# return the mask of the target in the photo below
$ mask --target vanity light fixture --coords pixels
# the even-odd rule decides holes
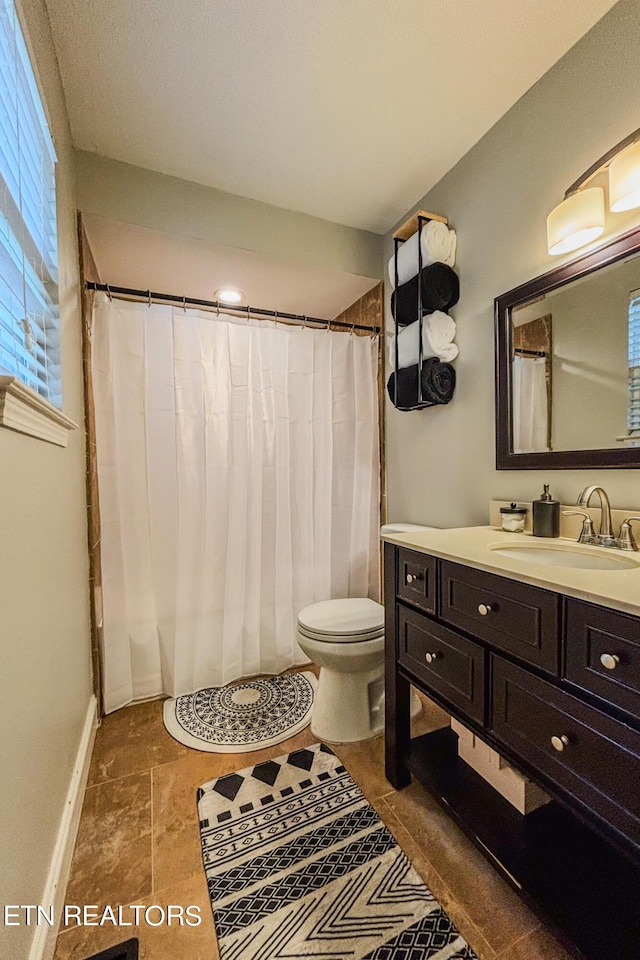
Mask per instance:
[[[241,304],[245,299],[244,293],[236,288],[226,287],[217,290],[214,295],[215,300],[218,301],[229,304]]]
[[[548,252],[552,255],[564,254],[577,249],[594,240],[605,231],[605,216],[604,189],[599,186],[586,186],[596,175],[608,168],[609,194],[609,207],[612,212],[620,212],[640,207],[640,128],[623,140],[601,157],[572,184],[565,193],[565,198],[552,210],[547,219]]]
[[[609,164],[609,195],[610,209],[614,212],[620,212],[640,207],[640,140],[623,149]]]
[[[600,187],[593,187],[569,195],[548,215],[547,223],[548,252],[552,255],[558,255],[570,252],[581,247],[594,240],[604,232],[605,222],[604,190]]]

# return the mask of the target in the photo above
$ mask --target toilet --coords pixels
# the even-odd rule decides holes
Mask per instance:
[[[321,668],[311,722],[312,733],[320,739],[332,742],[350,742],[369,739],[382,733],[384,726],[384,606],[368,598],[346,598],[321,601],[305,607],[298,615],[297,634],[298,644],[311,661]],[[425,530],[432,528],[410,524],[390,524],[382,527],[382,533]],[[412,717],[420,712],[421,706],[416,694],[412,691]]]

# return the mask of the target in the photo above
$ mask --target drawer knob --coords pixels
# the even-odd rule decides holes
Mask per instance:
[[[482,603],[478,605],[478,611],[482,616],[486,616],[491,613],[492,609],[491,605]]]
[[[412,574],[407,574],[406,579],[406,584],[409,585],[422,579],[422,575]]]
[[[565,748],[569,745],[569,739],[565,734],[560,736],[551,736],[551,743],[554,749],[559,752],[563,752]]]
[[[427,662],[429,664],[435,661],[439,657],[439,653],[437,652],[429,652],[425,654],[425,658]]]
[[[619,656],[612,654],[605,653],[600,656],[600,662],[602,666],[609,670],[614,670],[618,665],[620,661]]]

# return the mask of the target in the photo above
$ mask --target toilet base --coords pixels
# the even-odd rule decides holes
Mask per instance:
[[[356,674],[337,671],[325,666],[321,667],[311,722],[311,732],[320,740],[332,743],[345,743],[371,739],[381,735],[384,729],[384,665]],[[412,688],[411,693],[411,717],[417,716],[422,710],[421,702]]]

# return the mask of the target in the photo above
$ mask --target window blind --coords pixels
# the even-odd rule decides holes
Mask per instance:
[[[629,302],[629,377],[628,400],[628,432],[640,431],[640,290],[631,291]]]
[[[61,407],[61,377],[59,340],[58,275],[55,182],[56,154],[13,0],[0,0],[0,372],[16,376],[39,394],[57,406]]]

